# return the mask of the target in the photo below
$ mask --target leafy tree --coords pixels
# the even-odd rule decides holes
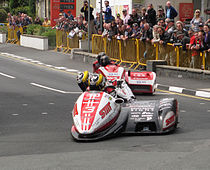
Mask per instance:
[[[33,16],[35,15],[35,8],[36,4],[35,6],[35,0],[29,0],[29,7],[30,15]]]
[[[16,0],[10,0],[9,3],[10,9],[14,9],[14,8],[18,7],[18,1]]]

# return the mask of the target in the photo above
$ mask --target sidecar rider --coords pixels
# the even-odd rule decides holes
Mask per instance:
[[[116,65],[116,63],[112,61],[110,61],[109,57],[103,52],[102,52],[98,54],[97,59],[93,64],[93,72],[95,73],[98,69],[98,68],[102,66],[103,67],[107,66],[108,65]]]
[[[127,85],[125,81],[119,80],[117,83],[117,87],[116,87],[109,83],[106,79],[102,74],[98,74],[94,73],[93,74],[89,74],[88,71],[83,72],[85,73],[79,73],[77,77],[77,82],[79,86],[82,90],[83,92],[86,91],[103,91],[113,96],[113,97],[117,97],[118,96],[122,98],[126,101],[132,101],[136,98],[135,97],[130,89],[125,88]]]

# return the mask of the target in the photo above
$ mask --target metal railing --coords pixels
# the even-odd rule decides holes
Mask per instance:
[[[124,41],[113,38],[110,40],[99,35],[93,35],[92,40],[92,52],[96,54],[100,52],[105,52],[113,60],[119,61],[119,64],[126,63],[130,64],[130,68],[136,69],[140,66],[146,66],[146,60],[167,60],[168,65],[172,66],[181,67],[190,67],[202,69],[207,70],[205,69],[210,69],[210,54],[206,51],[198,53],[201,54],[192,58],[192,51],[188,50],[184,51],[181,46],[173,46],[173,44],[161,45],[158,43],[153,44],[149,42],[144,42],[138,39],[129,39]]]

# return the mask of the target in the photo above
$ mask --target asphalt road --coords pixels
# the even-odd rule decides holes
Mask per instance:
[[[69,131],[72,125],[71,112],[74,103],[80,93],[80,89],[76,85],[74,72],[67,72],[40,66],[2,56],[0,56],[0,94],[1,98],[0,103],[0,169],[17,170],[33,169],[37,170],[60,169],[58,170],[69,169],[124,169],[128,170],[147,169],[161,170],[168,169],[210,169],[210,122],[210,99],[202,99],[197,97],[171,93],[164,91],[157,91],[154,96],[143,95],[137,96],[137,100],[158,99],[168,97],[174,97],[178,99],[180,110],[180,123],[176,133],[168,135],[136,136],[123,136],[98,142],[84,143],[77,143],[73,141]],[[84,64],[80,65],[76,62],[78,70],[83,68]],[[174,82],[170,79],[169,82]]]

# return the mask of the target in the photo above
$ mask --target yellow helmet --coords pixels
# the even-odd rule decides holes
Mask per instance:
[[[82,91],[86,91],[86,90],[88,86],[88,82],[89,72],[87,71],[86,70],[83,74],[82,72],[77,75],[77,82],[79,86],[82,90]]]
[[[101,74],[91,74],[89,78],[88,83],[90,90],[103,90],[103,89],[105,86],[106,82],[106,78]]]

